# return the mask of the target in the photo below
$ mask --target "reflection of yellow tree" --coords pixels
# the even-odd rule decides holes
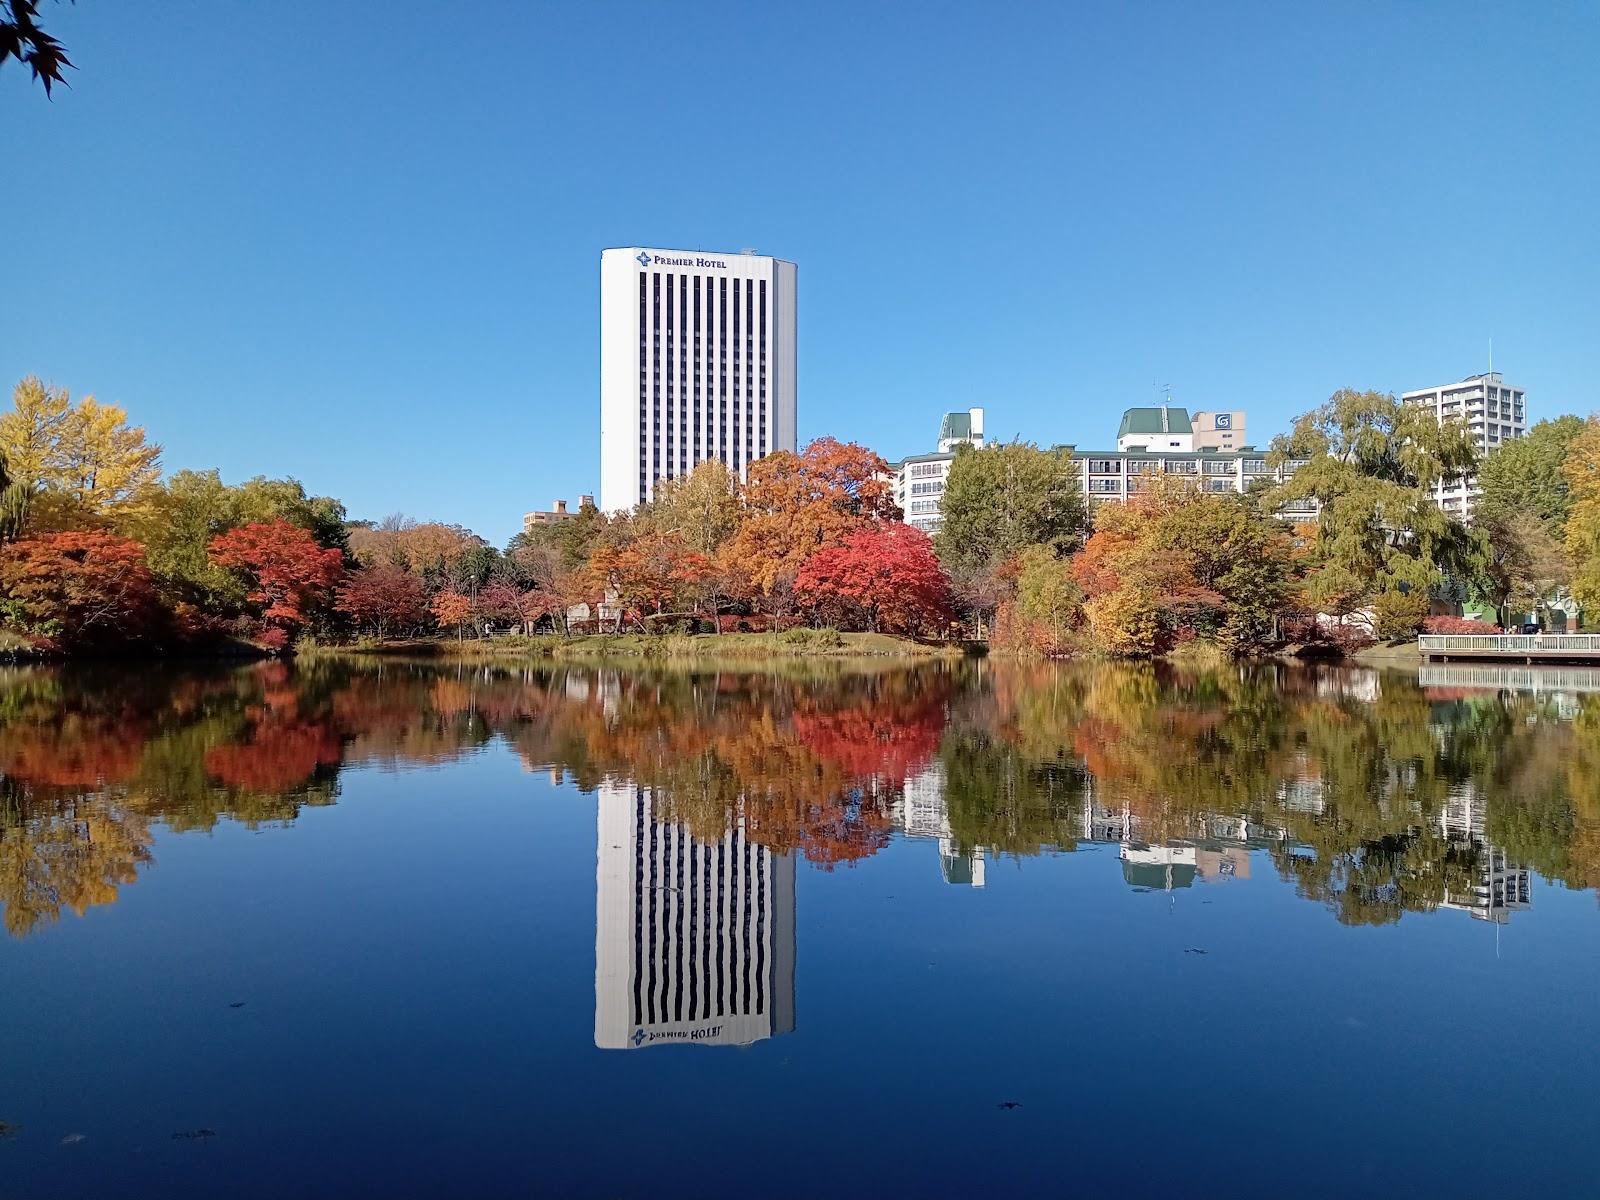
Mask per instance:
[[[24,819],[0,821],[0,904],[4,909],[6,929],[15,936],[24,936],[40,923],[56,920],[64,908],[81,916],[92,906],[114,902],[119,887],[134,882],[139,866],[150,862],[149,846],[152,840],[145,820],[106,797],[86,797],[79,802],[36,811]]]

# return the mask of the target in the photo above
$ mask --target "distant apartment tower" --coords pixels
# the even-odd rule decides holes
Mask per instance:
[[[750,253],[721,253],[629,247],[604,250],[601,263],[601,502],[606,511],[622,510],[652,499],[658,482],[684,476],[703,460],[720,460],[744,478],[750,463],[771,452],[796,449],[796,264]]]
[[[1465,378],[1457,383],[1405,392],[1401,400],[1430,409],[1441,423],[1451,419],[1463,421],[1472,435],[1480,455],[1488,455],[1507,441],[1524,436],[1527,427],[1524,389],[1505,385],[1500,374],[1493,371]],[[1448,514],[1466,520],[1470,519],[1474,502],[1481,491],[1474,476],[1447,484],[1437,484],[1434,489],[1434,500]]]
[[[595,1043],[600,1049],[634,1049],[661,1044],[742,1045],[793,1031],[795,1019],[795,860],[749,841],[741,827],[732,828],[717,841],[702,841],[678,824],[659,818],[652,791],[623,782],[598,788]]]
[[[968,410],[947,413],[942,419],[937,452],[911,456],[895,466],[895,500],[904,513],[906,523],[931,534],[937,530],[941,522],[942,497],[956,450],[963,445],[981,448],[984,444],[984,409],[972,408]]]
[[[553,502],[553,509],[546,511],[542,510],[525,513],[523,519],[523,532],[530,533],[542,526],[558,523],[574,518],[578,512],[569,510],[567,500],[558,499]],[[583,495],[579,497],[578,511],[585,507],[594,505],[593,496]]]

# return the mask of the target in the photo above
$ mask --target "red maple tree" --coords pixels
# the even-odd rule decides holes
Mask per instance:
[[[250,523],[213,538],[209,545],[210,558],[216,565],[239,572],[250,588],[248,599],[263,624],[287,632],[303,625],[314,610],[327,604],[344,573],[342,552],[322,547],[309,532],[278,517],[270,521]]]
[[[804,561],[794,583],[796,600],[821,618],[842,627],[864,628],[869,631],[910,634],[932,632],[949,620],[951,609],[950,585],[926,533],[901,523],[885,523],[850,534],[838,545],[822,548]]]
[[[394,632],[413,629],[425,623],[429,613],[423,581],[417,575],[393,563],[382,562],[348,573],[335,592],[335,609],[352,617],[358,628],[370,629],[380,638]]]

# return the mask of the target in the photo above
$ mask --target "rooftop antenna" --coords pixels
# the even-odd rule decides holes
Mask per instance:
[[[1493,365],[1493,342],[1492,335],[1489,339],[1488,350],[1488,373],[1492,375],[1494,370]]]

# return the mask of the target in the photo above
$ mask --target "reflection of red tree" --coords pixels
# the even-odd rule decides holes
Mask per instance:
[[[302,786],[310,780],[319,766],[339,764],[341,757],[341,741],[327,725],[292,724],[259,726],[248,743],[212,747],[205,755],[205,767],[208,773],[226,786],[253,792],[282,792]]]
[[[852,864],[876,853],[888,845],[893,827],[890,814],[875,795],[863,792],[834,795],[818,801],[778,802],[747,802],[747,829],[751,840],[779,852],[799,851],[807,860],[829,869],[840,863]]]
[[[944,714],[938,706],[925,706],[920,710],[879,709],[871,708],[797,712],[792,720],[796,735],[819,757],[858,779],[874,778],[900,784],[926,766],[938,749],[944,726]]]
[[[97,788],[126,781],[140,767],[146,734],[141,726],[107,728],[102,722],[69,719],[54,727],[33,726],[16,730],[16,737],[0,737],[0,772],[34,785],[74,788]]]

